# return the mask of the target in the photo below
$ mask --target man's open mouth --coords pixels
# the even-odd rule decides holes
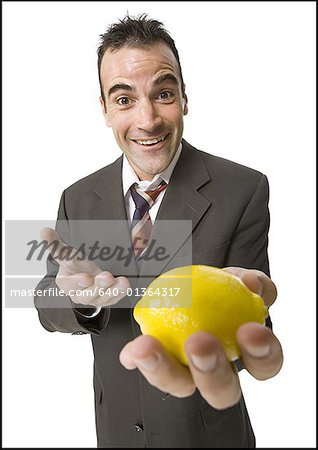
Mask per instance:
[[[167,137],[169,135],[167,135],[156,138],[150,139],[136,140],[132,140],[135,142],[140,145],[147,146],[153,146],[159,143],[160,142],[164,141]]]

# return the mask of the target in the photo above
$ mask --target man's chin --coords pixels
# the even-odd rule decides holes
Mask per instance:
[[[144,161],[138,161],[136,165],[136,163],[131,164],[138,176],[150,180],[156,175],[163,172],[169,165],[169,163],[158,163],[150,164],[152,163],[147,164],[146,165]]]
[[[152,174],[155,175],[165,170],[169,165],[174,155],[169,156],[160,152],[162,154],[152,155],[147,154],[141,155],[139,153],[138,158],[132,158],[126,155],[128,160],[136,172],[138,170],[148,174]]]
[[[148,167],[138,167],[137,166],[136,171],[138,170],[139,174],[141,174],[149,179],[151,179],[156,175],[164,171],[166,169],[161,167],[164,167],[162,166],[150,166],[152,167],[146,166]]]

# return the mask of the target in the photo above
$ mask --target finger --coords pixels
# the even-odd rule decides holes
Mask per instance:
[[[99,298],[96,299],[97,306],[111,306],[118,303],[119,301],[127,295],[127,291],[130,286],[129,280],[125,277],[112,277],[112,281],[107,277],[107,273],[103,272],[95,278],[95,281],[99,279],[100,280],[96,282],[99,284]],[[111,274],[108,272],[109,276]]]
[[[255,378],[261,380],[265,380],[274,376],[280,371],[283,363],[283,356],[281,344],[277,338],[270,329],[257,323],[246,323],[239,328],[237,332],[237,339],[241,352],[241,356],[244,362],[244,366],[251,374]]]
[[[102,293],[108,288],[114,284],[116,280],[114,276],[110,272],[104,271],[100,271],[97,275],[92,277],[90,274],[79,274],[73,275],[65,278],[65,282],[69,288],[68,294],[72,294],[71,295],[73,302],[88,305],[97,306],[106,306],[99,300]],[[89,278],[91,278],[91,284],[85,284],[85,281],[89,282]]]
[[[72,299],[75,303],[79,303],[96,307],[111,306],[118,303],[123,298],[127,295],[127,290],[130,286],[129,280],[124,277],[119,277],[115,278],[110,272],[102,271],[94,278],[94,283],[80,291],[76,291],[76,295]]]
[[[237,267],[227,267],[222,270],[227,271],[239,277],[248,288],[254,292],[258,294],[263,298],[265,303],[268,307],[273,304],[277,297],[277,289],[273,281],[263,272],[259,270],[253,269],[248,269]]]
[[[233,366],[228,360],[221,344],[215,337],[208,333],[199,331],[193,334],[188,338],[185,344],[185,350],[187,355],[192,376],[195,384],[204,399],[213,407],[217,409],[222,409],[230,407],[239,402],[241,395],[241,390],[238,376]]]
[[[85,273],[77,273],[75,274],[70,274],[60,275],[60,274],[56,277],[56,281],[61,289],[65,292],[66,295],[72,295],[71,292],[74,291],[82,291],[87,288],[92,286],[94,283],[94,278],[91,274]]]
[[[165,350],[158,340],[151,336],[146,335],[142,335],[127,344],[120,353],[120,361],[122,365],[128,369],[138,368],[148,381],[152,385],[164,392],[177,397],[186,397],[194,394],[195,388],[189,369],[182,365]]]

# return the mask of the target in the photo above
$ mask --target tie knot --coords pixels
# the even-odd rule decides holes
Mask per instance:
[[[130,189],[130,191],[136,208],[133,220],[140,220],[144,215],[152,206],[161,192],[167,188],[167,184],[163,179],[158,186],[154,190],[142,191],[136,187],[136,182]]]
[[[163,179],[158,186],[154,189],[152,190],[148,190],[144,192],[155,202],[157,198],[162,191],[166,189],[167,185],[167,184]]]

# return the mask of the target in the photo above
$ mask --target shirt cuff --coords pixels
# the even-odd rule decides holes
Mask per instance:
[[[76,312],[77,313],[83,317],[88,318],[92,318],[98,315],[102,308],[100,307],[80,308],[83,311],[85,311],[85,314],[78,309],[78,308],[74,307],[74,308]]]

